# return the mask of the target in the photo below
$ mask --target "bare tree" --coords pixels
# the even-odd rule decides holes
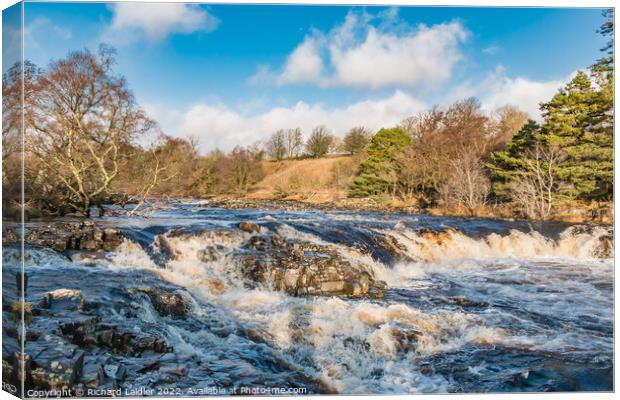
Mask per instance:
[[[512,199],[522,208],[527,217],[543,220],[547,219],[551,215],[556,199],[556,194],[559,188],[559,183],[555,176],[555,170],[558,164],[564,159],[565,155],[560,148],[553,146],[549,148],[545,148],[541,144],[537,144],[533,150],[528,151],[522,159],[527,170],[520,173],[519,178],[512,182],[510,186]]]
[[[528,114],[516,107],[511,105],[506,105],[499,108],[494,112],[493,121],[494,126],[491,130],[490,140],[492,149],[503,149],[516,133],[519,132],[528,120]]]
[[[265,147],[266,152],[271,159],[279,161],[285,158],[287,154],[287,137],[286,133],[282,128],[271,135],[267,141]]]
[[[343,142],[343,147],[345,151],[352,155],[356,154],[365,149],[368,144],[370,140],[371,134],[365,127],[359,126],[351,129],[345,136]]]
[[[297,157],[301,153],[303,146],[303,140],[302,133],[300,128],[293,128],[287,130],[285,139],[287,158],[293,158]]]
[[[458,157],[450,162],[451,168],[446,181],[440,190],[441,197],[446,204],[450,204],[465,208],[470,215],[475,215],[477,209],[485,204],[490,190],[490,183],[489,179],[484,172],[484,163],[477,154],[464,148],[460,153]]]
[[[219,186],[218,190],[223,192],[246,193],[250,186],[264,177],[264,172],[259,158],[252,150],[237,146],[233,150],[230,154],[222,156],[216,161],[216,174]]]
[[[112,69],[114,63],[113,51],[102,46],[98,53],[94,54],[87,50],[70,53],[67,58],[56,61],[51,64],[47,73],[41,75],[36,84],[36,94],[26,106],[25,121],[27,139],[25,150],[39,161],[39,177],[45,180],[58,182],[62,190],[62,202],[72,210],[86,216],[90,216],[90,206],[99,205],[109,196],[111,185],[120,172],[119,163],[123,147],[130,145],[135,138],[152,128],[154,124],[137,105],[123,78],[114,75]]]
[[[306,150],[310,156],[315,157],[321,157],[327,154],[330,150],[330,148],[334,140],[334,138],[329,132],[325,126],[316,126],[313,130],[311,135],[306,143]]]

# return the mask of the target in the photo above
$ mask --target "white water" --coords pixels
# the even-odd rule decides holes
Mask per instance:
[[[536,232],[528,233],[513,230],[507,235],[491,234],[482,238],[472,238],[454,230],[444,234],[420,234],[402,227],[385,231],[406,247],[406,255],[415,261],[386,266],[353,248],[333,244],[281,224],[277,231],[281,236],[335,247],[343,257],[388,283],[389,287],[406,290],[412,300],[404,302],[388,298],[382,301],[292,297],[265,287],[248,288],[231,254],[250,234],[235,232],[228,236],[207,233],[191,237],[163,237],[175,255],[162,269],[155,264],[144,250],[130,241],[125,241],[109,259],[110,268],[143,268],[153,271],[167,281],[187,288],[194,294],[224,310],[280,351],[294,364],[299,366],[331,390],[347,394],[377,392],[443,392],[451,390],[451,382],[444,374],[421,371],[417,366],[421,360],[434,355],[458,351],[468,346],[503,346],[531,351],[563,351],[570,348],[580,353],[591,351],[611,351],[610,342],[606,337],[596,338],[578,328],[566,331],[547,327],[529,318],[527,312],[547,318],[561,317],[566,324],[584,316],[594,317],[603,322],[614,322],[611,299],[595,287],[597,280],[605,281],[613,271],[612,261],[595,258],[601,237],[608,232],[602,228],[595,228],[592,233],[578,233],[568,228],[556,242]],[[459,289],[459,296],[488,303],[498,299],[509,307],[473,312],[454,306],[420,307],[415,301],[426,297],[444,300],[450,290],[443,288],[455,284]],[[215,261],[206,262],[199,255],[207,246],[220,246]],[[184,352],[201,351],[197,346],[186,343],[171,327]],[[487,367],[482,364],[472,368],[472,374],[478,374]],[[407,334],[415,336],[415,340],[405,338]],[[520,314],[510,309],[518,306]],[[525,366],[519,373],[528,374]]]

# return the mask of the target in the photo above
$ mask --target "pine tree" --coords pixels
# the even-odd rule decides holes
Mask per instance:
[[[594,86],[591,77],[580,71],[576,76],[547,103],[541,105],[545,122],[542,128],[542,138],[548,146],[559,146],[567,155],[557,171],[558,178],[567,183],[565,194],[569,196],[584,199],[595,199],[608,198],[612,195],[613,179],[613,103],[602,89]]]
[[[536,144],[541,142],[540,135],[541,128],[539,124],[530,119],[512,139],[504,151],[492,152],[489,156],[489,161],[486,165],[493,175],[492,191],[495,197],[504,200],[510,200],[511,183],[519,178],[522,171],[527,168],[524,158],[528,151],[535,148]]]
[[[395,187],[395,181],[399,167],[398,156],[403,148],[411,143],[411,138],[405,131],[400,128],[394,128],[390,129],[382,129],[373,136],[367,150],[368,155],[367,159],[360,164],[358,175],[352,183],[349,192],[349,197],[364,197],[386,193]]]

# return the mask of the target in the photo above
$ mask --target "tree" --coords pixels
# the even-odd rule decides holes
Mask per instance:
[[[521,129],[529,120],[528,114],[522,111],[516,107],[511,105],[506,105],[495,110],[495,127],[492,129],[491,148],[495,150],[501,150],[508,144],[515,134],[517,134]]]
[[[613,99],[606,91],[596,88],[586,73],[580,72],[548,102],[541,105],[545,121],[541,136],[547,145],[560,147],[567,154],[557,171],[560,178],[569,184],[565,186],[567,196],[585,199],[610,199],[613,193]]]
[[[489,153],[489,160],[486,165],[492,174],[492,191],[496,198],[504,201],[508,201],[512,199],[513,181],[519,178],[521,171],[527,167],[524,161],[526,154],[532,150],[536,145],[540,143],[541,128],[539,124],[532,120],[528,120],[521,130],[513,137],[504,150]]]
[[[472,154],[479,159],[483,159],[492,145],[492,135],[494,127],[488,115],[481,110],[479,101],[474,98],[470,98],[455,103],[447,108],[434,107],[430,110],[404,120],[401,125],[411,137],[412,142],[410,146],[406,146],[399,156],[398,182],[400,195],[406,199],[415,198],[422,205],[432,205],[440,199],[441,193],[449,182],[454,160],[458,160],[462,153]]]
[[[475,215],[477,209],[485,204],[490,190],[490,183],[488,178],[485,173],[484,164],[478,155],[465,148],[456,159],[451,160],[451,168],[446,181],[439,191],[445,204],[464,207],[471,216]]]
[[[365,128],[361,126],[352,128],[345,136],[343,141],[344,143],[344,150],[350,154],[353,155],[358,153],[365,149],[369,142],[371,135],[371,133]]]
[[[511,195],[515,203],[520,206],[524,214],[529,218],[533,218],[543,220],[547,219],[551,214],[561,188],[561,182],[557,179],[555,170],[565,155],[557,146],[546,147],[540,143],[536,143],[533,149],[527,151],[523,161],[525,168],[517,172],[517,177],[510,182]]]
[[[154,124],[138,106],[123,77],[113,75],[114,53],[110,48],[101,47],[96,55],[87,50],[72,52],[64,59],[52,62],[47,72],[39,76],[35,85],[36,95],[32,96],[26,106],[25,120],[26,136],[26,151],[37,160],[36,181],[31,184],[44,183],[39,197],[45,199],[49,195],[44,191],[54,189],[59,204],[46,204],[54,213],[65,207],[82,215],[89,216],[91,205],[100,205],[109,197],[112,183],[120,173],[120,160],[123,147],[128,146],[139,136],[153,128]]]
[[[330,148],[334,140],[334,138],[329,132],[325,126],[318,126],[313,129],[311,136],[308,139],[306,143],[306,150],[308,154],[312,157],[316,158],[324,156],[330,151]]]
[[[593,66],[593,70],[598,73],[603,73],[613,75],[614,65],[614,59],[613,55],[614,45],[614,8],[610,8],[603,11],[603,15],[606,19],[604,23],[599,27],[598,33],[609,38],[605,46],[600,50],[606,54],[606,55],[597,61]]]
[[[217,190],[221,192],[241,194],[247,192],[250,186],[264,177],[264,172],[258,154],[250,149],[236,146],[230,154],[220,156],[215,163],[215,174],[217,181]]]
[[[382,129],[373,136],[368,147],[367,152],[368,156],[360,165],[357,176],[353,181],[348,192],[350,197],[366,197],[372,195],[387,193],[394,193],[396,189],[397,175],[400,168],[400,165],[398,156],[403,149],[411,143],[411,138],[402,128],[393,128],[389,129]]]
[[[266,144],[266,151],[270,158],[277,161],[280,161],[286,157],[288,148],[287,147],[287,135],[284,130],[280,129],[271,135],[269,139]]]
[[[300,128],[287,129],[285,139],[287,158],[293,158],[297,157],[301,153],[303,146],[303,139],[302,134]]]

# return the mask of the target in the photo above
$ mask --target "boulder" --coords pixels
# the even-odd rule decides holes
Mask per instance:
[[[300,241],[287,241],[280,236],[274,235],[270,237],[260,235],[249,238],[234,255],[240,260],[243,275],[250,281],[264,284],[292,295],[331,295],[349,297],[382,297],[385,286],[383,282],[374,280],[371,275],[352,266],[350,262],[342,258],[335,248],[329,246]]]
[[[158,313],[163,316],[169,316],[173,318],[185,318],[189,310],[189,306],[186,303],[182,295],[168,288],[160,286],[149,288],[139,288],[138,291],[146,294],[149,298],[152,304]]]

